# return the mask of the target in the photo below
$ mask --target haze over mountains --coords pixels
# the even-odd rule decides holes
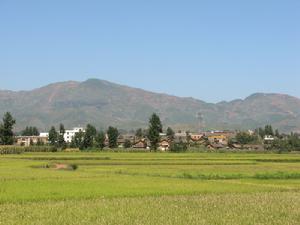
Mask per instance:
[[[84,126],[89,123],[103,129],[110,125],[116,126],[123,129],[133,129],[147,126],[148,119],[154,111],[159,114],[165,126],[171,126],[177,129],[181,129],[198,130],[200,126],[197,116],[200,111],[203,117],[202,129],[252,129],[267,124],[271,124],[283,132],[300,131],[300,99],[288,95],[280,94],[270,94],[258,93],[250,96],[243,100],[236,100],[228,102],[222,102],[214,104],[191,98],[183,98],[164,94],[160,94],[96,79],[90,79],[84,82],[69,81],[65,82],[51,84],[47,86],[30,91],[0,91],[0,114],[10,111],[17,120],[16,130],[20,130],[27,126],[36,126],[41,130],[48,130],[51,125],[57,125],[62,122],[68,128],[79,125]]]

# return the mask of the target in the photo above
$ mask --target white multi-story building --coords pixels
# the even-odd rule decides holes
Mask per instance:
[[[44,138],[49,137],[49,133],[47,132],[43,132],[39,134],[39,137],[43,137]]]
[[[85,132],[84,128],[80,127],[76,127],[71,130],[66,130],[64,136],[64,138],[65,142],[70,143],[74,137],[76,133],[83,132]]]

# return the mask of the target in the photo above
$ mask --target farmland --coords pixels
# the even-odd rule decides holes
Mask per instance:
[[[66,153],[25,153],[17,155],[0,155],[0,224],[104,224],[273,224],[300,224],[300,154],[204,153],[186,153],[182,154],[162,153],[112,153],[108,152],[94,153],[82,152]]]

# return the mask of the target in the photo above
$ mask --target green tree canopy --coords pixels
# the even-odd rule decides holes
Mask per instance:
[[[260,127],[258,130],[258,133],[261,138],[264,138],[265,136],[265,130],[264,129]]]
[[[59,127],[59,133],[62,135],[66,134],[65,133],[65,128],[63,124],[61,123]]]
[[[37,128],[35,127],[29,126],[29,127],[27,126],[21,133],[22,136],[38,136],[39,134],[39,132]]]
[[[109,141],[109,148],[114,148],[118,147],[117,141],[119,134],[118,129],[110,126],[107,131],[107,133]]]
[[[84,133],[81,131],[76,133],[75,134],[71,142],[70,146],[74,148],[84,149],[82,148],[84,148],[83,143],[84,137]]]
[[[124,148],[130,148],[132,145],[130,140],[126,139],[124,143]]]
[[[101,149],[102,150],[105,146],[105,133],[103,131],[99,131],[101,132],[98,132],[95,139],[96,147]]]
[[[49,136],[48,139],[50,143],[50,145],[54,146],[56,145],[58,141],[58,137],[59,135],[56,130],[54,126],[52,126],[49,132]]]
[[[166,133],[167,137],[171,140],[174,140],[175,134],[175,133],[171,127],[168,127]]]
[[[187,151],[188,148],[188,144],[187,143],[183,143],[181,140],[179,143],[172,143],[170,147],[170,151],[173,152],[183,152]]]
[[[274,133],[273,129],[271,125],[266,125],[265,128],[265,135],[272,135],[273,137]]]
[[[4,115],[3,119],[3,123],[0,124],[0,143],[3,145],[11,145],[14,143],[14,139],[13,126],[15,125],[16,121],[12,116],[10,112],[6,112]]]
[[[95,136],[96,138],[97,133],[96,128],[90,124],[88,124],[85,131],[83,142],[83,148],[89,148],[93,147]]]
[[[247,132],[238,132],[236,136],[236,140],[239,144],[244,145],[252,143],[257,142],[258,139],[256,135],[251,135]]]
[[[156,150],[158,146],[158,144],[160,140],[160,134],[162,131],[162,127],[163,129],[159,116],[156,114],[154,112],[149,120],[148,138],[149,138],[151,144],[151,148],[152,150]]]
[[[59,129],[59,133],[57,133],[57,144],[59,148],[65,149],[67,147],[67,143],[66,143],[64,138],[65,130],[64,125],[62,124],[60,124]]]
[[[143,138],[144,137],[143,130],[140,128],[136,130],[135,135],[135,136],[139,138]]]

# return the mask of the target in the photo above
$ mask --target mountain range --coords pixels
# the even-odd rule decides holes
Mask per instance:
[[[176,129],[194,130],[205,129],[252,129],[269,124],[283,132],[300,132],[300,99],[284,94],[276,94],[256,93],[244,99],[240,99],[228,102],[208,103],[197,99],[178,97],[165,94],[160,94],[96,79],[90,79],[83,82],[70,81],[51,84],[31,91],[0,91],[0,112],[2,116],[7,111],[11,112],[17,121],[16,128],[17,132],[27,126],[36,126],[42,131],[46,131],[53,125],[64,124],[67,129],[76,126],[85,126],[88,122],[94,125],[99,129],[105,129],[110,125],[123,129],[135,129],[139,127],[146,128],[150,115],[154,112],[159,115],[165,127],[170,125]]]

